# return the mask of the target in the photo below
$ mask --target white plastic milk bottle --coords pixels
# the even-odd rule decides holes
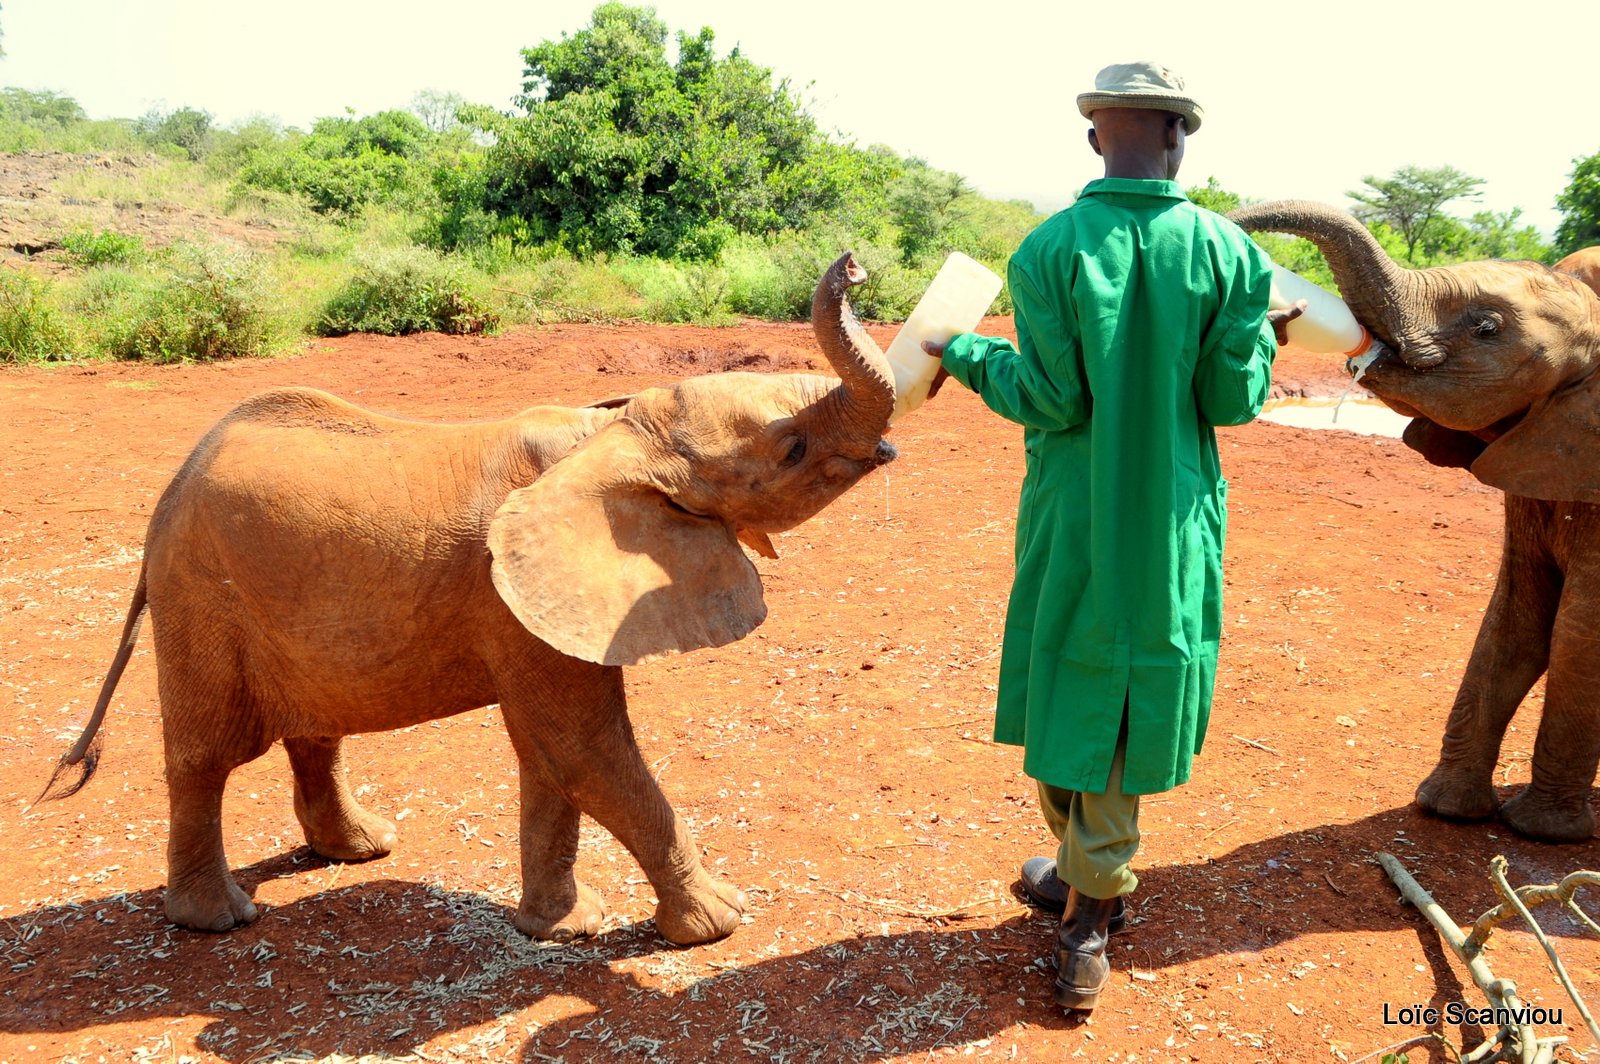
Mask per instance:
[[[955,251],[948,258],[888,348],[886,355],[894,374],[896,401],[890,424],[925,401],[929,387],[940,366],[940,361],[921,350],[923,341],[946,343],[957,334],[974,330],[1004,284],[1000,277],[973,259]]]
[[[1269,309],[1289,309],[1298,300],[1305,299],[1309,305],[1302,314],[1287,324],[1288,339],[1294,344],[1312,352],[1338,354],[1353,359],[1367,354],[1376,342],[1366,328],[1360,324],[1344,302],[1332,293],[1288,270],[1274,264],[1272,285],[1269,303]]]

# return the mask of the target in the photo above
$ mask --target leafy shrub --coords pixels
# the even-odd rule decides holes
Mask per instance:
[[[728,270],[713,263],[692,261],[682,262],[643,258],[623,261],[616,268],[617,274],[639,293],[644,305],[644,315],[648,320],[712,325],[729,324],[735,317],[729,303],[732,281]]]
[[[186,245],[175,248],[160,273],[136,299],[125,317],[109,324],[102,345],[114,357],[158,362],[201,361],[266,354],[273,341],[268,297],[258,262],[244,249],[218,245],[202,246]]]
[[[302,195],[318,212],[351,215],[373,203],[404,203],[425,197],[429,191],[428,174],[419,159],[436,138],[415,115],[402,111],[385,111],[358,119],[330,117],[317,120],[310,134],[291,137],[281,142],[266,139],[250,150],[238,170],[238,179],[243,185]]]
[[[355,276],[327,303],[317,328],[320,335],[342,335],[354,332],[370,332],[388,335],[401,335],[430,330],[454,334],[482,333],[498,324],[498,316],[471,292],[461,267],[423,248],[412,247],[369,254],[358,262]]]
[[[46,283],[33,275],[18,270],[0,269],[0,362],[20,363],[70,358],[69,336],[60,316],[49,302]]]
[[[173,111],[153,109],[134,123],[134,132],[153,147],[174,149],[192,161],[199,161],[209,153],[213,139],[213,117],[209,112],[186,106]]]
[[[138,237],[109,230],[92,231],[82,230],[63,237],[62,246],[70,259],[80,266],[89,267],[111,264],[124,264],[136,261],[144,255],[145,250],[142,240]]]

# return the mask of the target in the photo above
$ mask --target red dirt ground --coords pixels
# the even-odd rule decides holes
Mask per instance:
[[[1430,1028],[1384,1024],[1384,1005],[1484,1003],[1463,970],[1373,863],[1376,850],[1396,852],[1453,916],[1467,922],[1495,902],[1487,860],[1504,852],[1519,884],[1600,866],[1600,843],[1560,847],[1526,843],[1495,824],[1441,824],[1409,805],[1428,768],[1497,568],[1501,499],[1461,471],[1432,469],[1394,440],[1257,423],[1220,433],[1232,498],[1224,646],[1211,733],[1191,784],[1145,802],[1135,933],[1114,940],[1114,982],[1090,1021],[1065,1018],[1049,1001],[1052,920],[1020,906],[1011,890],[1021,860],[1052,848],[1016,751],[988,741],[1021,457],[1019,433],[956,386],[893,429],[903,456],[814,520],[777,540],[783,558],[761,561],[771,618],[744,642],[628,671],[634,718],[646,756],[703,847],[709,867],[747,892],[747,924],[722,943],[678,951],[653,934],[651,893],[635,863],[608,834],[586,821],[578,870],[610,906],[603,934],[572,948],[529,944],[509,923],[518,893],[515,761],[493,710],[351,741],[354,780],[369,807],[400,822],[401,845],[385,860],[342,866],[311,856],[298,834],[285,759],[275,751],[234,775],[225,812],[230,862],[263,909],[255,925],[220,937],[175,930],[161,916],[166,818],[153,657],[147,635],[117,693],[101,772],[79,796],[26,812],[54,761],[81,728],[115,645],[154,499],[201,432],[244,396],[280,384],[316,385],[388,413],[426,419],[483,419],[537,403],[582,403],[699,371],[817,365],[806,326],[558,327],[484,339],[359,337],[320,343],[296,357],[208,366],[73,366],[0,371],[0,631],[0,993],[0,1061],[627,1060],[1081,1059],[1091,1061],[1359,1061]],[[1528,932],[1511,923],[1494,935],[1488,961],[1534,1004],[1564,1008],[1568,1061],[1594,1048]],[[1600,1000],[1600,947],[1567,915],[1543,916],[1577,984]],[[1525,781],[1541,703],[1537,690],[1507,735],[1497,779],[1508,794]],[[1316,395],[1344,388],[1330,360],[1290,350],[1280,358],[1279,388]],[[1456,1044],[1483,1037],[1476,1026],[1433,1025]],[[1412,1061],[1455,1059],[1440,1046],[1417,1045]]]

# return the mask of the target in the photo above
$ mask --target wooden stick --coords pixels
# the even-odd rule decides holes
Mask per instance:
[[[1525,1008],[1512,981],[1496,977],[1480,955],[1469,955],[1465,949],[1466,936],[1452,918],[1406,870],[1396,857],[1386,852],[1378,852],[1377,858],[1389,877],[1401,891],[1403,897],[1419,910],[1436,929],[1446,944],[1466,965],[1475,983],[1493,1007],[1510,1009],[1513,1014]],[[1553,1059],[1553,1045],[1541,1042],[1530,1024],[1520,1023],[1501,1026],[1498,1041],[1515,1043],[1518,1064],[1542,1064]]]
[[[1283,756],[1277,751],[1272,749],[1257,741],[1249,739],[1239,735],[1232,735],[1231,737],[1245,744],[1275,755],[1276,756]]]
[[[1490,862],[1491,878],[1505,905],[1513,907],[1526,923],[1546,954],[1557,977],[1577,1007],[1596,1045],[1600,1047],[1600,1031],[1586,1004],[1573,985],[1559,957],[1555,952],[1543,930],[1533,918],[1518,891],[1511,889],[1506,877],[1508,863],[1504,855],[1497,855]],[[1595,873],[1582,873],[1593,877]]]

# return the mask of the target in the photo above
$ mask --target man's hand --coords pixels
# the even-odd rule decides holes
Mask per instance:
[[[1309,307],[1308,301],[1303,299],[1297,301],[1293,307],[1282,310],[1269,310],[1267,314],[1267,321],[1272,324],[1278,346],[1283,346],[1288,343],[1287,330],[1287,324],[1304,313]]]
[[[950,375],[948,371],[941,365],[930,384],[927,396],[930,400],[934,398]],[[930,341],[923,341],[921,346],[925,353],[932,357],[942,359],[945,345]]]

